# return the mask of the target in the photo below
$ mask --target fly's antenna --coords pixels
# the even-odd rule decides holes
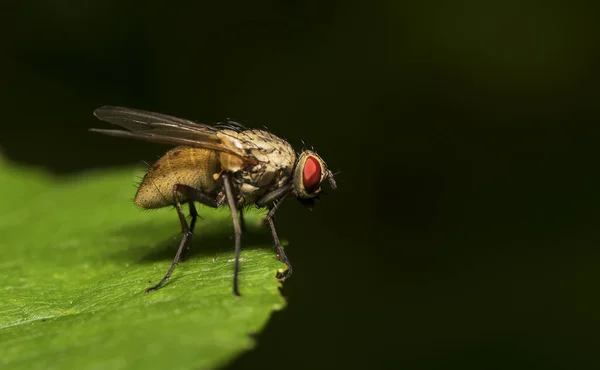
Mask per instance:
[[[327,178],[330,184],[331,188],[335,190],[337,188],[337,184],[334,178],[334,174],[329,170],[327,170],[326,174],[326,178]]]

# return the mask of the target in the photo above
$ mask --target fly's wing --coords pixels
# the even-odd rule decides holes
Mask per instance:
[[[90,131],[103,133],[111,136],[133,138],[158,143],[173,145],[181,145],[209,149],[238,156],[245,161],[252,162],[252,158],[247,158],[238,140],[215,127],[163,114],[122,107],[104,106],[95,110],[94,115],[101,120],[118,125],[128,130],[90,129]]]

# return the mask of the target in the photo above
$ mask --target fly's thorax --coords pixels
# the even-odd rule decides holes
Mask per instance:
[[[231,130],[224,130],[217,135],[227,148],[231,148],[232,152],[240,153],[242,155],[249,158],[253,158],[260,162],[271,162],[276,163],[279,168],[292,168],[295,161],[295,152],[288,142],[264,130],[247,130],[239,132]]]
[[[291,145],[284,140],[266,131],[260,130],[248,130],[240,132],[229,130],[224,130],[222,140],[227,142],[227,145],[244,153],[244,158],[239,158],[226,154],[220,154],[221,163],[224,169],[235,172],[236,182],[240,197],[244,198],[245,203],[251,203],[258,197],[270,190],[280,187],[289,181],[295,161],[295,153]]]
[[[268,132],[259,130],[244,131],[246,138],[256,145],[246,148],[247,152],[260,162],[243,172],[245,183],[261,188],[268,188],[264,190],[271,188],[278,187],[287,182],[292,172],[295,161],[295,153],[291,145],[284,140],[273,135]]]

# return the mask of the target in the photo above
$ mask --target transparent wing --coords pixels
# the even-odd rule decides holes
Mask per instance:
[[[120,126],[128,130],[90,129],[90,131],[98,132],[112,136],[133,138],[151,142],[173,145],[182,145],[210,149],[217,151],[230,153],[239,156],[240,152],[235,152],[223,145],[222,140],[215,134],[219,132],[218,128],[163,114],[124,107],[104,106],[95,110],[94,115],[101,120]]]

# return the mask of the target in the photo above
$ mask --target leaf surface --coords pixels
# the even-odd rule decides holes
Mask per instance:
[[[14,368],[40,369],[65,368],[96,369],[142,369],[214,368],[226,363],[253,344],[250,334],[260,331],[267,322],[272,312],[285,306],[276,277],[276,270],[286,267],[275,258],[269,234],[258,227],[262,216],[257,210],[246,213],[248,232],[244,235],[240,281],[241,299],[232,296],[233,250],[231,216],[228,208],[216,210],[201,206],[191,248],[166,285],[158,291],[146,295],[143,290],[161,279],[168,269],[180,241],[180,226],[174,208],[143,212],[130,201],[135,193],[134,170],[92,172],[66,179],[57,179],[39,171],[24,169],[4,163],[0,165],[0,271],[0,364]]]

